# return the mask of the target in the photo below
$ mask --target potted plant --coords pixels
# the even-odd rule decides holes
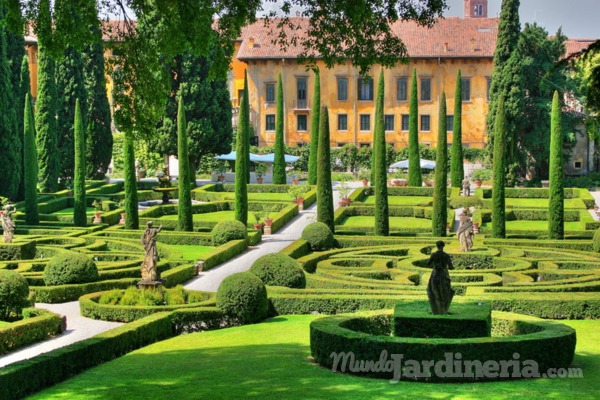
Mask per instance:
[[[258,211],[255,211],[254,214],[253,213],[256,223],[254,224],[253,225],[256,230],[258,230],[262,231],[263,224],[262,223],[263,214],[262,210]]]
[[[263,219],[265,226],[269,226],[268,227],[272,226],[272,222],[273,222],[272,218],[270,218],[270,214],[273,210],[273,209],[271,204],[264,204],[263,207],[264,218]]]
[[[470,178],[475,188],[480,188],[481,186],[483,181],[490,180],[492,179],[492,171],[483,167],[472,172]]]
[[[92,206],[94,207],[94,216],[93,223],[102,223],[101,215],[102,209],[102,200],[98,198],[92,202]]]
[[[221,164],[218,171],[217,172],[217,180],[220,182],[224,182],[225,178],[225,174],[226,170],[225,165]]]
[[[370,171],[368,170],[361,170],[359,173],[359,178],[362,182],[364,187],[367,187],[369,182],[370,176]]]
[[[298,183],[298,175],[296,170],[290,170],[288,173],[288,174],[291,178],[292,182],[292,184],[297,185]]]
[[[254,169],[256,176],[256,180],[258,184],[262,184],[263,182],[263,175],[266,173],[267,167],[266,163],[261,162],[257,162]]]
[[[120,213],[121,219],[120,217],[119,223],[120,225],[124,225],[126,221],[126,213],[127,212],[123,211]],[[122,200],[120,200],[118,204],[118,208],[123,209],[124,209],[125,202],[123,198]]]
[[[351,189],[350,189],[345,181],[341,181],[338,191],[340,195],[340,199],[339,204],[342,207],[348,206],[350,204],[350,200],[348,197],[349,194]]]
[[[302,197],[305,190],[301,185],[290,185],[288,188],[288,193],[292,198],[294,203],[298,204],[300,212],[301,211],[303,210],[303,206],[304,198]]]

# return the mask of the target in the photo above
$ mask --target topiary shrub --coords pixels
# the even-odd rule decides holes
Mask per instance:
[[[93,260],[83,254],[72,252],[60,254],[50,259],[44,270],[44,281],[47,286],[58,285],[92,282],[99,280],[99,276],[97,267]]]
[[[312,250],[317,251],[321,251],[329,249],[334,246],[334,239],[333,234],[326,224],[320,222],[316,222],[310,224],[305,227],[301,235],[302,239],[306,240],[310,245]]]
[[[222,311],[238,320],[243,324],[259,322],[266,318],[268,310],[268,303],[267,292],[264,283],[255,275],[249,272],[243,272],[230,275],[224,279],[217,291],[217,300],[216,304]]]
[[[236,220],[231,220],[229,221],[222,221],[215,226],[212,231],[211,238],[212,236],[212,242],[214,246],[219,246],[228,242],[232,240],[238,240],[247,239],[247,229],[245,225],[241,222]]]
[[[594,234],[592,244],[593,250],[597,252],[600,252],[600,229],[597,229]]]
[[[272,253],[261,257],[254,262],[249,271],[260,278],[265,285],[280,286],[291,288],[304,288],[306,285],[306,278],[297,261],[288,255],[277,253]]]
[[[14,271],[0,269],[0,320],[5,321],[21,318],[22,309],[29,306],[28,298],[29,292],[29,287],[26,279],[18,273]]]

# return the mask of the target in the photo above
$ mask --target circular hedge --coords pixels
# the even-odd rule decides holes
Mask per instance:
[[[45,284],[48,286],[70,284],[94,282],[99,279],[99,275],[97,267],[94,261],[85,255],[80,253],[70,252],[68,253],[60,254],[50,259],[45,267],[43,276]]]
[[[247,228],[242,222],[235,220],[230,220],[228,221],[221,221],[213,228],[211,236],[212,236],[212,241],[214,246],[219,246],[228,242],[232,240],[243,240],[247,239]]]
[[[224,279],[217,291],[217,307],[227,314],[237,319],[242,323],[256,323],[266,318],[268,311],[268,301],[266,288],[263,282],[255,275],[249,272],[242,272],[231,275]]]
[[[282,286],[290,288],[304,288],[306,285],[306,278],[297,261],[288,255],[277,253],[273,253],[262,256],[251,265],[250,271],[262,280],[265,285],[278,286]]]
[[[28,298],[29,292],[29,287],[26,279],[17,272],[8,270],[0,269],[0,320],[5,321],[11,319],[17,319],[21,317],[23,308],[29,306]]]
[[[600,229],[597,229],[594,234],[593,238],[592,247],[593,245],[593,250],[597,252],[600,252]]]
[[[303,231],[301,237],[309,243],[312,250],[317,251],[321,251],[331,249],[334,245],[334,237],[332,232],[327,225],[321,222],[315,222],[306,226]]]

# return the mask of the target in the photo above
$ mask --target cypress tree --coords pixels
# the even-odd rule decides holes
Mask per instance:
[[[87,226],[86,216],[87,206],[86,202],[85,181],[86,168],[85,163],[85,131],[82,120],[82,113],[79,99],[76,99],[75,105],[74,126],[74,179],[73,183],[74,195],[74,226]]]
[[[13,88],[11,82],[11,72],[7,60],[7,44],[4,24],[0,25],[0,139],[0,148],[2,152],[2,179],[0,179],[0,196],[4,196],[13,200],[17,199],[20,185],[21,173],[22,137],[19,131],[17,135],[17,119],[15,109],[15,100],[13,97]],[[4,21],[4,9],[0,6],[0,21]]]
[[[191,187],[188,148],[187,127],[183,102],[183,98],[180,94],[179,99],[177,120],[178,124],[178,150],[179,170],[178,187],[179,185],[178,208],[178,230],[185,231],[193,231],[193,216],[191,194]]]
[[[14,138],[16,143],[15,148],[19,147],[19,163],[18,167],[20,180],[19,179],[16,199],[21,200],[24,198],[24,165],[25,161],[23,157],[23,137],[21,134],[24,130],[24,120],[25,96],[29,88],[29,81],[26,88],[21,85],[22,63],[25,52],[25,43],[22,31],[22,21],[19,21],[18,26],[21,30],[16,34],[10,31],[10,21],[6,21],[7,55],[7,59],[10,72],[10,81],[12,84],[12,93],[13,99],[12,103],[15,114],[16,124],[16,134]],[[6,20],[10,18],[7,14]],[[27,71],[27,79],[29,75]]]
[[[380,236],[389,236],[389,217],[388,202],[387,179],[386,147],[384,117],[384,74],[382,69],[379,78],[375,114],[374,147],[374,153],[373,157],[375,164],[374,168],[375,212],[375,235]]]
[[[24,55],[21,60],[20,72],[19,79],[19,94],[23,99],[22,105],[24,110],[26,106],[25,98],[27,94],[30,94],[30,78],[28,58],[27,55]],[[25,145],[23,142],[22,163],[22,167],[23,175],[24,179],[22,179],[19,187],[19,198],[24,198],[25,194],[25,170],[27,162],[25,152]],[[22,127],[24,131],[25,122],[28,117],[24,116],[23,121]],[[36,165],[36,192],[37,190],[37,163]],[[36,154],[36,164],[37,162],[37,151]],[[33,126],[34,132],[35,133],[35,129]],[[35,135],[34,136],[34,142],[35,140]],[[33,109],[30,110],[33,112]]]
[[[74,145],[74,125],[75,117],[74,113],[76,100],[80,102],[81,110],[87,110],[87,94],[84,86],[83,65],[82,57],[80,52],[72,47],[68,47],[63,57],[57,65],[57,77],[56,75],[58,99],[57,114],[58,140],[60,152],[60,176],[65,178],[74,176],[74,154],[72,150]],[[86,126],[85,117],[82,121],[84,127]]]
[[[88,179],[101,179],[105,176],[111,161],[112,156],[113,138],[111,130],[111,115],[106,88],[105,68],[102,43],[100,39],[101,35],[98,25],[94,29],[95,34],[98,38],[97,42],[87,45],[83,53],[84,75],[84,84],[88,97],[88,106],[86,118],[87,123],[86,132],[87,141],[86,148],[86,164],[87,170],[86,175]]]
[[[244,89],[242,103],[239,115],[236,143],[235,181],[235,219],[247,226],[248,214],[247,174],[248,166],[249,140],[248,136],[249,126],[249,97],[247,77],[247,71],[244,72]]]
[[[24,171],[24,187],[25,209],[25,220],[28,225],[35,225],[39,223],[39,218],[37,196],[38,173],[37,158],[37,154],[35,144],[35,129],[33,111],[31,104],[31,96],[28,92],[25,98],[24,121],[24,158],[25,162]]]
[[[50,13],[50,0],[40,0],[38,16],[38,78],[37,99],[35,108],[36,140],[38,155],[38,160],[40,184],[40,188],[43,193],[55,192],[57,188],[57,182],[59,174],[59,165],[56,117],[56,103],[57,95],[55,81],[55,62],[52,58],[47,47],[51,39],[52,23]]]
[[[281,73],[278,77],[277,90],[276,126],[274,152],[273,175],[273,184],[286,184],[286,173],[285,169],[286,165],[284,156],[285,152],[284,143],[284,124],[283,101],[283,90]]]
[[[129,131],[124,131],[124,180],[125,202],[124,209],[126,214],[125,225],[125,229],[139,229],[138,201],[137,184],[135,170],[135,154],[133,133]]]
[[[318,168],[317,183],[317,221],[326,224],[334,233],[334,222],[333,199],[330,162],[330,136],[329,127],[328,108],[324,105],[321,109],[318,143],[318,152],[317,163],[322,168]]]
[[[501,98],[498,105],[496,118],[494,123],[495,129],[495,133],[493,167],[493,180],[492,203],[492,236],[495,238],[505,238],[505,200],[506,148],[506,121],[504,107],[504,100]]]
[[[451,148],[451,186],[461,188],[464,177],[463,151],[462,144],[462,79],[461,70],[459,70],[457,75],[454,105],[453,128],[453,140]]]
[[[562,146],[563,142],[561,105],[558,92],[555,90],[552,104],[551,125],[550,158],[550,167],[549,176],[550,180],[549,193],[548,232],[549,239],[564,239],[564,187]]]
[[[309,158],[308,169],[308,185],[317,185],[317,174],[318,167],[317,163],[318,141],[318,134],[320,127],[320,84],[320,73],[318,68],[315,68],[315,79],[313,99],[313,106],[312,108],[313,112],[311,120],[311,138]]]
[[[413,71],[409,111],[409,167],[408,186],[422,186],[422,180],[420,164],[420,159],[418,137],[418,101],[417,78],[416,67]]]
[[[445,92],[442,92],[439,109],[438,142],[437,141],[436,159],[435,182],[433,203],[432,224],[432,233],[434,237],[441,237],[446,236],[446,226],[448,217],[447,200],[447,173],[446,169],[447,159],[447,146],[446,97]]]

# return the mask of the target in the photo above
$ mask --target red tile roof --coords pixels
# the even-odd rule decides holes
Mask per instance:
[[[568,39],[565,44],[566,46],[566,56],[568,57],[576,53],[578,53],[588,48],[591,44],[598,39]]]

